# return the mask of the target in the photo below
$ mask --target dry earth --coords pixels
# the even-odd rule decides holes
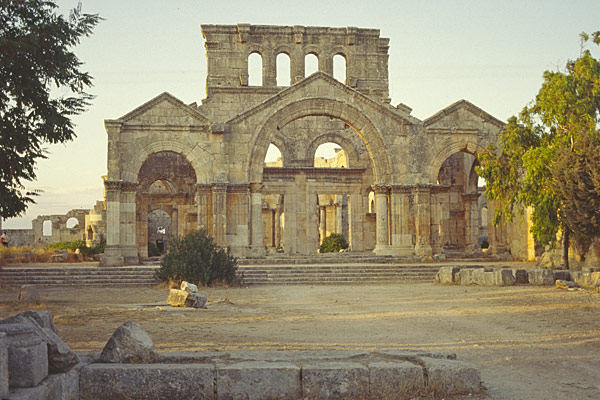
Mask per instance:
[[[460,360],[472,362],[479,367],[487,392],[478,399],[600,399],[600,295],[586,291],[568,291],[537,287],[481,287],[439,286],[428,283],[398,283],[382,285],[316,286],[260,286],[245,288],[212,288],[202,290],[209,295],[208,310],[176,309],[165,306],[167,288],[43,288],[41,308],[52,310],[59,335],[75,350],[81,352],[100,352],[115,328],[127,320],[134,320],[147,330],[159,351],[254,349],[258,350],[415,349],[445,350],[455,352]],[[17,288],[1,288],[0,293],[0,317],[7,317],[25,308],[14,303],[17,296]]]

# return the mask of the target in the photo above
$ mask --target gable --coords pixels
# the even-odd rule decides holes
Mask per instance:
[[[204,126],[209,124],[209,120],[192,106],[188,106],[178,99],[166,92],[153,99],[125,115],[119,119],[125,127],[126,125],[171,126]]]
[[[423,121],[425,128],[429,131],[465,131],[476,130],[485,124],[490,124],[500,129],[504,128],[504,123],[491,115],[480,108],[465,100],[460,100]]]

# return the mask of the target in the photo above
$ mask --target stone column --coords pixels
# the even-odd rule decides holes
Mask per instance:
[[[362,195],[359,193],[350,194],[349,213],[349,237],[348,239],[351,251],[364,251],[363,222],[364,219]]]
[[[373,187],[375,194],[376,228],[376,246],[374,252],[377,254],[388,254],[389,250],[388,219],[388,187],[377,185]]]
[[[250,249],[252,256],[259,257],[265,255],[265,247],[263,243],[262,222],[262,183],[250,183],[251,210],[250,227],[251,234]]]
[[[211,189],[210,185],[204,184],[197,184],[196,187],[197,220],[197,225],[198,229],[202,229],[206,230],[208,234],[212,233],[210,229],[212,224],[208,221],[212,219],[211,210],[209,210],[210,196]]]
[[[393,254],[398,255],[414,255],[414,245],[413,245],[409,211],[410,205],[410,196],[411,186],[394,185],[391,188],[390,200],[391,204],[391,244]]]
[[[478,201],[479,193],[473,193],[471,194],[463,194],[462,197],[465,209],[465,249],[468,251],[473,251],[478,249],[479,221],[478,212],[479,214],[478,205]]]
[[[134,265],[139,264],[139,257],[136,242],[136,194],[139,186],[137,182],[122,182],[120,196],[121,204],[120,208],[121,214],[120,241],[121,249],[121,253],[124,259],[124,263],[127,265]]]
[[[326,237],[326,215],[327,215],[325,206],[319,206],[319,230],[320,242],[322,243],[323,241]]]
[[[283,211],[284,217],[284,228],[282,233],[284,252],[287,254],[293,254],[297,253],[297,231],[298,227],[297,222],[297,202],[299,197],[293,187],[291,190],[284,195]]]
[[[343,207],[341,196],[336,196],[335,210],[336,214],[335,223],[335,232],[338,234],[343,235],[343,219],[342,215]]]
[[[121,253],[120,242],[121,212],[120,194],[121,192],[121,182],[105,180],[104,183],[105,187],[106,205],[107,210],[106,213],[106,244],[104,254],[102,261],[102,265],[109,266],[120,266],[124,265],[124,259]]]
[[[172,208],[171,223],[172,232],[172,236],[175,238],[179,237],[179,219],[178,206],[173,204]]]
[[[226,240],[226,230],[227,212],[226,205],[227,183],[214,183],[212,186],[212,203],[213,207],[212,218],[213,226],[212,231],[212,235],[217,245],[224,247],[227,245]]]
[[[416,207],[415,229],[416,239],[415,251],[416,255],[424,257],[429,257],[432,255],[432,251],[430,239],[431,229],[431,209],[430,204],[431,186],[427,185],[417,185],[414,189],[414,200]]]

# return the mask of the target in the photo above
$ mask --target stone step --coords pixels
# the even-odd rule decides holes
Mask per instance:
[[[153,285],[158,283],[154,278],[156,267],[126,267],[112,268],[90,267],[71,267],[67,266],[61,267],[52,266],[47,268],[43,267],[30,268],[24,267],[4,267],[0,268],[0,283],[7,285],[14,285],[33,284],[50,286],[54,285],[59,286],[79,285],[84,286],[96,285],[113,286]]]

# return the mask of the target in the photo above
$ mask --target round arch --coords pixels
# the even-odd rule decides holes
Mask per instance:
[[[461,141],[452,143],[443,147],[433,159],[429,175],[430,183],[435,184],[438,178],[439,172],[444,162],[451,156],[456,153],[465,152],[476,156],[480,152],[484,151],[485,147],[475,142],[472,142],[463,140]]]
[[[364,143],[372,163],[374,184],[387,184],[390,180],[392,168],[390,158],[386,151],[386,146],[381,133],[367,116],[350,104],[338,100],[326,98],[309,98],[293,102],[276,111],[266,118],[265,122],[257,128],[253,145],[247,160],[249,167],[248,178],[250,182],[262,182],[263,162],[268,146],[272,140],[274,133],[293,121],[308,116],[328,116],[342,120],[360,136]]]
[[[314,158],[314,155],[319,146],[323,144],[332,142],[338,144],[346,153],[348,160],[349,168],[356,168],[360,162],[359,158],[358,153],[351,142],[347,139],[341,136],[334,133],[327,133],[317,137],[308,145],[304,159],[310,159]]]
[[[176,141],[161,140],[138,146],[137,156],[131,162],[131,167],[121,172],[121,176],[124,181],[133,182],[137,182],[138,176],[141,168],[143,164],[152,154],[167,151],[178,153],[188,161],[192,166],[196,175],[198,183],[210,183],[210,171],[207,167],[207,162],[206,158],[210,156],[197,146],[193,148],[189,146]]]

